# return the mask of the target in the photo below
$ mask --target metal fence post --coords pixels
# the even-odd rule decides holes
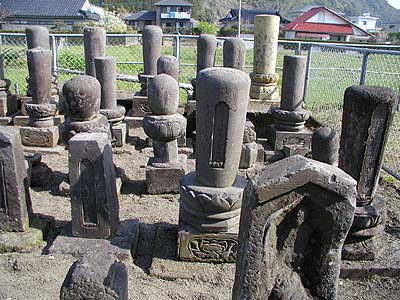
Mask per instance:
[[[300,42],[296,44],[295,51],[295,55],[301,55],[301,42]]]
[[[4,79],[5,74],[4,65],[3,53],[2,46],[2,41],[3,35],[0,35],[0,79]]]
[[[57,59],[57,50],[56,37],[53,35],[51,35],[51,42],[52,60],[52,71],[53,75],[57,77],[58,72]]]
[[[180,35],[178,34],[174,36],[175,41],[174,46],[173,52],[175,57],[178,59],[178,63],[180,63]]]
[[[360,85],[364,85],[365,84],[366,76],[367,69],[368,59],[369,52],[367,51],[366,50],[363,54],[362,66],[361,70],[360,79]]]
[[[310,71],[311,62],[312,50],[313,49],[312,46],[314,45],[310,44],[308,46],[307,60],[306,69],[305,81],[304,88],[304,93],[303,100],[305,103],[306,99],[307,91],[308,87]]]

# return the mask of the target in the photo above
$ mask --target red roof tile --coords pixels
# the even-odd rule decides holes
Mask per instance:
[[[325,33],[336,33],[340,34],[353,35],[354,33],[352,28],[351,25],[343,24],[333,24],[311,23],[303,23],[301,24],[297,24],[293,27],[292,31],[304,32]]]
[[[293,30],[293,26],[294,27],[298,24],[303,23],[310,18],[319,12],[325,9],[321,5],[321,7],[317,7],[313,8],[306,12],[290,23],[283,27],[283,30],[290,31],[288,30]]]

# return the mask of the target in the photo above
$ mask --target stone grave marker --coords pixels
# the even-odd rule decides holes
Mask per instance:
[[[104,57],[106,48],[106,32],[104,28],[96,27],[86,27],[84,30],[84,38],[85,60],[85,64],[86,74],[91,76],[96,77],[95,58],[100,57]]]
[[[238,38],[230,38],[226,39],[223,45],[223,65],[224,67],[233,68],[243,71],[244,71],[245,63],[245,58],[246,50],[245,43],[242,39]]]

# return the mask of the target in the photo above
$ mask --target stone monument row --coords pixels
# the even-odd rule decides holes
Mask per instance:
[[[236,257],[237,239],[241,201],[246,180],[242,177],[237,175],[239,165],[246,114],[250,84],[250,79],[246,73],[238,70],[226,68],[208,68],[199,72],[196,80],[197,90],[196,148],[201,150],[196,153],[196,171],[190,173],[182,178],[179,185],[180,193],[180,202],[178,232],[178,258],[183,260],[221,262],[234,262]]]
[[[145,132],[153,141],[154,157],[150,158],[146,167],[146,179],[147,189],[149,193],[158,193],[178,192],[178,184],[181,177],[185,175],[186,169],[186,154],[178,155],[178,149],[177,138],[184,134],[186,126],[186,119],[181,115],[177,113],[179,101],[179,91],[178,82],[172,77],[166,74],[160,74],[150,81],[148,87],[148,100],[151,113],[144,116],[143,121],[143,128]]]

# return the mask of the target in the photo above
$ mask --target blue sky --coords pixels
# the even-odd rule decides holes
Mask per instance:
[[[390,5],[398,9],[400,9],[400,0],[387,0]]]

